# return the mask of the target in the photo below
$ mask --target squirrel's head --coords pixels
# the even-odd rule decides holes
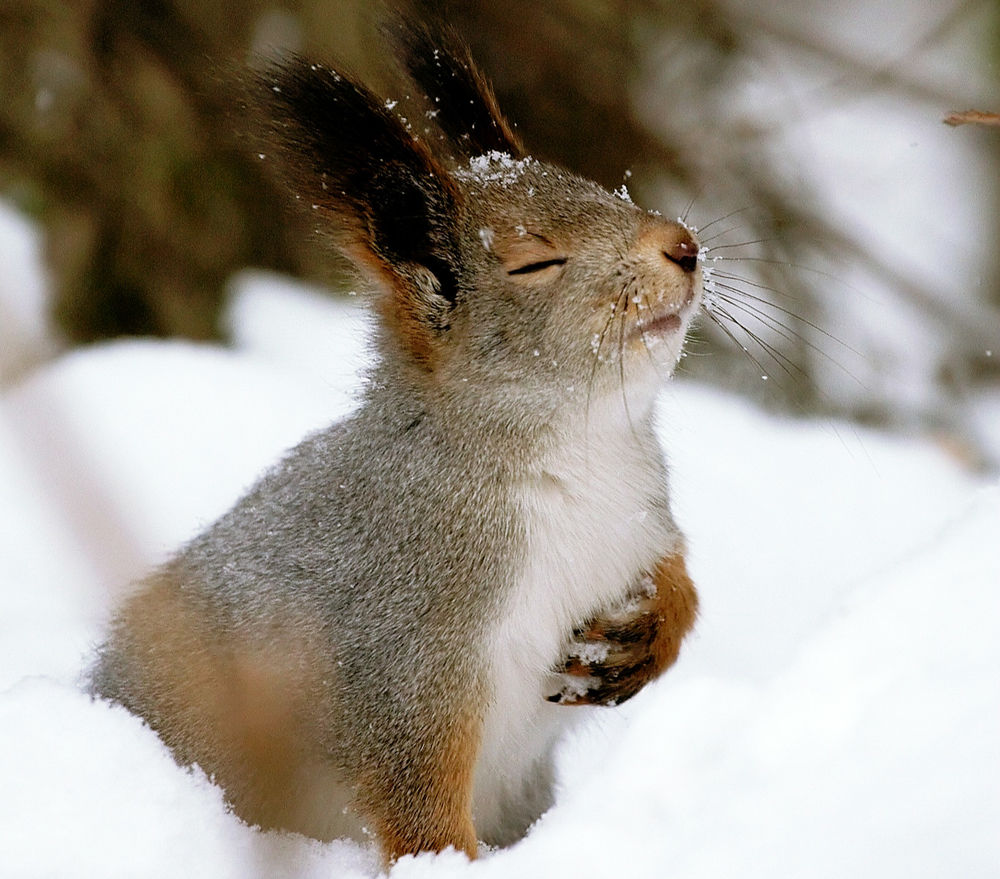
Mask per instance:
[[[315,213],[317,228],[332,235],[337,246],[376,282],[381,356],[417,382],[445,393],[491,401],[529,399],[543,409],[607,395],[648,400],[679,359],[685,333],[702,297],[698,242],[680,222],[667,221],[632,204],[625,191],[615,194],[564,170],[528,157],[463,46],[447,32],[404,26],[397,48],[410,78],[425,97],[427,128],[410,124],[362,84],[326,66],[293,57],[260,80],[279,168],[300,203]]]

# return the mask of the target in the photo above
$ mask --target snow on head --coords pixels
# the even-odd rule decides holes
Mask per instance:
[[[634,204],[630,194],[625,183],[623,183],[618,190],[616,190],[612,193],[619,199],[629,204]]]
[[[506,187],[517,181],[524,172],[536,162],[530,157],[515,159],[509,154],[494,150],[482,155],[471,158],[468,167],[457,172],[459,176],[469,179],[484,185],[491,185],[495,184]]]

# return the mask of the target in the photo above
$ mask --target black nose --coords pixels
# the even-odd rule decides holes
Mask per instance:
[[[690,233],[684,227],[679,227],[668,245],[664,247],[663,253],[666,258],[677,265],[686,273],[693,273],[697,267],[699,246]]]

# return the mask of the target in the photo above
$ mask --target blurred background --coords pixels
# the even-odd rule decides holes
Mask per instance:
[[[997,465],[989,433],[1000,423],[1000,127],[942,125],[949,110],[1000,110],[1000,4],[993,0],[684,0],[570,0],[445,3],[411,0],[398,5],[414,14],[440,14],[466,38],[531,152],[616,188],[626,183],[636,203],[700,226],[715,262],[714,320],[704,319],[680,373],[725,385],[773,407],[801,414],[823,413],[935,435],[975,467]],[[9,385],[59,350],[125,335],[220,339],[226,286],[235,273],[250,266],[290,273],[343,294],[357,283],[283,207],[283,199],[242,141],[237,73],[290,49],[336,60],[390,97],[400,97],[369,0],[5,0],[0,7],[0,197],[38,224],[49,283],[41,296],[7,282],[0,297],[0,380]]]
[[[347,66],[389,99],[403,99],[378,23],[396,2],[411,15],[441,15],[465,37],[531,152],[631,194],[636,203],[698,226],[709,249],[711,303],[663,400],[674,512],[687,534],[703,612],[683,668],[619,726],[599,727],[590,756],[566,757],[565,810],[531,841],[541,860],[619,865],[623,839],[633,875],[657,875],[668,857],[675,875],[997,877],[997,638],[1000,456],[1000,127],[942,124],[950,110],[1000,111],[1000,0],[82,0],[0,0],[0,779],[0,846],[6,875],[164,875],[189,862],[195,875],[312,875],[354,872],[337,850],[237,834],[199,774],[175,775],[141,732],[77,691],[114,606],[144,574],[223,512],[280,452],[352,408],[364,357],[365,317],[355,278],[291,211],[245,140],[239,76],[288,50],[318,55]]]

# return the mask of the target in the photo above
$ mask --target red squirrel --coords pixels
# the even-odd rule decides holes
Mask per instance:
[[[404,69],[427,103],[425,118],[437,136],[420,134],[363,84],[327,66],[293,57],[261,76],[258,86],[270,144],[263,153],[316,223],[372,282],[377,356],[355,414],[303,440],[223,516],[145,580],[117,614],[91,674],[92,691],[143,717],[184,764],[197,764],[222,786],[234,811],[251,824],[292,830],[320,839],[375,836],[387,863],[404,854],[453,847],[475,858],[478,841],[501,846],[516,841],[552,802],[552,753],[559,736],[593,706],[623,703],[672,664],[696,616],[697,595],[685,568],[685,541],[671,514],[666,463],[653,430],[653,400],[675,366],[703,291],[698,241],[685,226],[639,208],[627,197],[528,156],[465,48],[445,30],[410,24],[398,41]]]

